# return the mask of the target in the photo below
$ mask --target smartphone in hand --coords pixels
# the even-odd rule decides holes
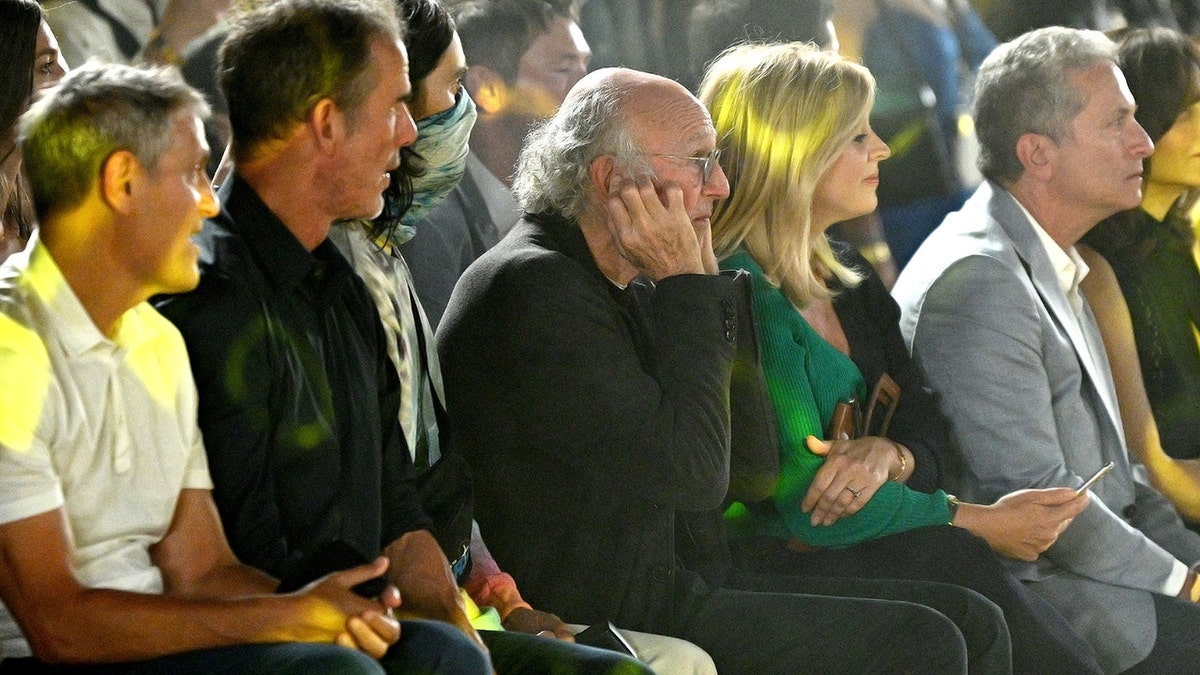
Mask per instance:
[[[1080,487],[1076,489],[1076,496],[1080,495],[1092,487],[1106,474],[1112,469],[1114,468],[1115,463],[1111,461],[1102,467]]]

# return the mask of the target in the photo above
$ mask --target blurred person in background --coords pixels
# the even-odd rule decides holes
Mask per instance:
[[[437,327],[458,278],[470,263],[497,243],[522,215],[510,188],[519,152],[531,127],[554,113],[571,87],[586,73],[592,52],[578,25],[577,2],[564,0],[477,0],[456,6],[455,18],[467,65],[462,81],[477,110],[477,120],[471,133],[464,177],[443,202],[430,211],[420,204],[407,215],[408,226],[397,231],[392,243],[400,248],[412,271],[416,288],[432,326]]]
[[[0,224],[0,261],[24,248],[36,222],[28,187],[21,167],[22,159],[16,136],[17,120],[38,93],[57,83],[66,72],[67,66],[60,53],[56,39],[45,19],[41,6],[33,0],[0,0],[0,63],[5,71],[0,80]]]
[[[969,91],[974,71],[997,43],[966,0],[876,0],[877,14],[865,29],[863,61],[878,81],[878,94],[872,114],[872,124],[892,149],[892,158],[880,168],[879,213],[885,237],[898,270],[902,269],[921,242],[946,214],[962,205],[972,188],[958,158],[963,140],[959,127],[960,111],[970,107],[960,92]]]

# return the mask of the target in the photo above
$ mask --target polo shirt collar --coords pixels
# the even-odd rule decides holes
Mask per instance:
[[[55,333],[68,357],[78,357],[102,345],[110,346],[114,343],[100,331],[68,283],[51,254],[35,232],[29,243],[29,259],[26,279],[32,291],[47,311],[46,319],[56,324]],[[122,318],[122,331],[128,316],[128,312]]]

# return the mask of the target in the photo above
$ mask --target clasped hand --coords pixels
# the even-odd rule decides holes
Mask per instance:
[[[810,521],[813,526],[832,525],[844,516],[854,515],[871,499],[879,488],[888,480],[896,454],[895,446],[885,439],[873,437],[850,440],[824,441],[808,435],[806,442],[808,449],[814,454],[825,457],[824,463],[817,472],[801,505],[802,512],[811,513]]]
[[[401,603],[399,591],[393,586],[388,586],[376,601],[358,596],[351,587],[382,575],[388,567],[388,559],[380,556],[374,562],[327,575],[292,595],[302,603],[292,629],[296,632],[290,637],[294,640],[320,642],[334,642],[345,647],[359,650],[376,658],[381,658],[400,637],[400,625],[392,613]]]

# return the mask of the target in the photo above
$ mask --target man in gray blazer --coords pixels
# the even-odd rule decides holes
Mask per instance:
[[[1142,167],[1153,146],[1133,116],[1135,104],[1114,59],[1113,44],[1099,33],[1052,27],[1028,33],[998,48],[982,65],[977,83],[976,126],[981,145],[980,167],[987,180],[961,210],[950,215],[920,248],[893,290],[903,312],[902,329],[916,358],[941,396],[962,452],[962,497],[985,504],[1019,487],[1078,486],[1110,460],[1116,468],[1093,487],[1092,502],[1035,563],[1011,562],[1015,574],[1054,604],[1096,650],[1101,664],[1109,671],[1183,672],[1200,666],[1200,588],[1191,567],[1200,559],[1200,536],[1184,528],[1168,501],[1145,482],[1144,473],[1128,457],[1106,354],[1091,311],[1077,284],[1088,271],[1073,245],[1102,218],[1140,204]]]

